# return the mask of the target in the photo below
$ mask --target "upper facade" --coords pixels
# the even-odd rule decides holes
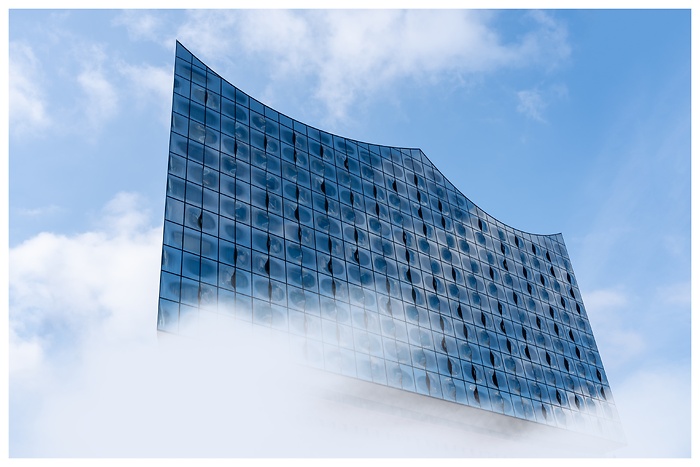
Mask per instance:
[[[479,209],[445,178],[421,150],[369,144],[330,134],[292,119],[260,103],[220,77],[177,42],[158,320],[158,331],[185,335],[204,313],[223,314],[289,333],[302,343],[309,363],[333,372],[538,423],[614,437],[621,429],[612,395],[562,236],[532,234],[513,229]]]

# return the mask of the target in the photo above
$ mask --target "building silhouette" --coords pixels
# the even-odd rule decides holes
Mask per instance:
[[[621,429],[611,392],[562,235],[536,235],[513,229],[478,208],[442,175],[421,150],[368,144],[330,134],[292,119],[255,100],[217,75],[177,42],[157,329],[163,333],[187,335],[205,315],[224,315],[289,335],[309,365],[352,378],[519,420],[619,440]]]

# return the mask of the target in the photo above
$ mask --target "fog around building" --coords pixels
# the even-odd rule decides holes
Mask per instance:
[[[419,406],[401,410],[356,401],[363,396],[341,379],[325,376],[307,365],[282,334],[220,315],[210,322],[196,322],[180,336],[155,333],[155,323],[162,229],[149,225],[136,195],[121,193],[104,208],[99,229],[71,236],[40,234],[11,250],[10,365],[10,456],[15,457],[528,457],[586,456],[586,452],[565,452],[555,434],[522,433],[512,439],[485,438],[445,420],[431,420]],[[629,444],[617,450],[590,444],[590,455],[618,457],[679,456],[687,446],[687,384],[680,369],[652,368],[612,388]],[[659,398],[659,384],[669,389]],[[107,264],[110,277],[100,277]]]

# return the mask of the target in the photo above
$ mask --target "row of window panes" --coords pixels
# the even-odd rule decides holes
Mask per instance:
[[[517,261],[517,257],[515,257],[516,262]],[[244,172],[241,172],[241,176],[243,173]],[[182,175],[180,172],[179,175]],[[261,184],[260,181],[259,184]]]
[[[288,270],[287,282],[291,283],[295,283],[302,270],[308,270],[314,272],[322,270],[326,259],[330,258],[325,255],[320,255],[318,261],[314,258],[312,262],[289,263],[285,266],[278,266],[277,260],[273,258],[270,263],[275,266],[271,270],[284,269]],[[219,251],[219,258],[233,266],[233,251],[237,252],[238,258],[235,262],[238,269],[247,270],[251,270],[250,259],[251,251],[243,247],[235,247],[235,245],[222,241]],[[523,309],[514,308],[509,313],[507,305],[504,307],[507,315],[512,315],[514,324],[518,319],[522,324],[524,319],[529,321],[529,326],[522,326],[526,331],[527,335],[532,336],[536,336],[543,332],[535,329],[536,314],[527,314]],[[555,338],[554,336],[557,329],[555,326],[556,322],[562,323],[562,320],[550,320],[547,318],[539,320],[544,324],[545,330],[543,336],[551,336],[552,340],[560,338],[564,339],[570,326],[562,324],[560,333]],[[490,312],[488,307],[480,307],[488,313],[482,316],[486,321],[486,327],[490,329],[495,329],[495,324],[499,317],[495,314],[496,308],[492,302]],[[211,244],[210,240],[201,243],[202,247],[201,253],[209,258],[216,259],[216,246]],[[473,318],[467,307],[462,310],[462,316],[469,322],[473,322],[478,325],[478,318]],[[367,270],[371,284],[381,280],[383,276],[374,276],[371,271]],[[199,254],[200,242],[200,238],[195,238],[195,242],[192,249],[194,253]],[[416,288],[417,293],[421,303],[423,302],[422,296],[426,292]],[[518,338],[516,332],[511,332],[507,334],[512,337]],[[588,339],[584,338],[582,343],[577,343],[585,347]],[[176,266],[168,266],[172,268],[179,268],[179,262],[175,259]],[[266,252],[262,251],[261,258],[268,258]],[[461,303],[455,301],[449,300],[453,304],[449,306],[454,309],[456,307],[453,303]],[[513,326],[504,324],[504,327],[512,329]],[[334,279],[339,280],[342,278],[336,275]],[[168,269],[172,272],[177,272],[177,269]],[[282,274],[278,280],[285,280]],[[503,323],[510,323],[511,321],[507,319]],[[355,281],[355,284],[360,285],[359,281]],[[308,252],[306,257],[312,257]],[[584,332],[580,334],[589,337]],[[400,297],[395,294],[395,299]],[[574,332],[575,337],[579,332]],[[352,271],[349,276],[352,278]],[[581,340],[578,336],[576,340]],[[382,291],[381,286],[378,290]],[[546,337],[543,337],[547,343]],[[180,254],[176,252],[172,254]],[[282,265],[285,263],[278,263]]]
[[[310,268],[304,269],[299,265],[284,262],[264,254],[253,252],[253,270],[259,272],[263,281],[267,280],[265,276],[278,280],[282,284],[295,284],[301,287],[311,287],[316,291],[317,283],[321,285],[320,292],[330,297],[342,297],[349,300],[345,287],[352,285],[338,278],[323,274],[316,275],[318,269],[316,264],[312,264]],[[246,253],[246,249],[236,250],[240,254],[237,268],[205,258],[194,256],[186,252],[165,247],[164,254],[164,270],[177,274],[183,273],[187,278],[199,280],[200,278],[213,285],[219,283],[227,283],[233,271],[237,271],[239,281],[248,277],[246,288],[250,285],[250,274],[240,267],[246,267],[250,253]],[[533,346],[538,343],[538,336],[544,340],[544,346],[551,349],[553,344],[548,345],[547,334],[529,327],[520,326],[521,332],[524,328],[529,339],[520,338],[510,320],[501,319],[510,339],[526,342]],[[477,318],[473,318],[469,308],[465,305],[462,309],[461,316],[463,322],[467,316],[466,322],[476,324],[478,328],[495,329],[495,320],[498,316],[489,317],[481,312],[482,327]],[[334,295],[327,284],[324,288],[325,281],[332,284],[337,288]],[[224,273],[225,278],[217,277],[217,269],[220,275]],[[586,352],[585,343],[578,343]],[[562,333],[565,334],[567,327],[562,326]],[[447,308],[456,308],[454,304]],[[377,295],[387,298],[382,293]],[[281,299],[284,291],[279,294]],[[225,272],[220,268],[225,268]],[[285,278],[285,269],[287,273]]]
[[[395,148],[388,148],[390,150]]]
[[[186,234],[184,240],[181,234],[178,234],[179,241],[173,242],[172,233],[166,235],[166,244],[172,244],[176,247],[180,247],[183,241],[186,245],[183,247],[188,251],[202,255],[214,260],[218,259],[228,263],[233,264],[231,253],[236,247],[239,255],[237,266],[244,269],[249,269],[250,267],[246,262],[245,258],[250,257],[250,249],[240,245],[237,246],[224,240],[219,240],[215,237],[204,234],[201,236],[197,230],[186,229],[190,234]],[[290,263],[290,268],[295,264],[315,270],[324,270],[327,262],[331,260],[331,256],[316,251],[305,247],[297,247],[290,249],[295,244],[288,244],[286,249],[288,260],[294,258],[295,263]],[[284,260],[283,248],[281,240],[270,241],[270,251],[272,255]],[[265,255],[267,254],[267,235],[261,232],[259,241],[255,240],[254,250],[259,251]],[[562,330],[559,334],[559,337],[566,333],[567,327],[572,326],[571,321],[568,315],[558,310],[564,318],[551,321],[563,323],[567,326],[562,326]],[[344,264],[335,257],[333,261],[334,265],[335,279],[343,279],[343,275],[337,274],[342,270],[338,267]],[[417,290],[421,304],[423,301],[422,295],[428,295],[433,296],[432,292],[425,292],[423,288],[413,285],[412,288]],[[580,328],[584,331],[589,330],[584,319],[576,318],[575,323],[576,327]],[[370,282],[378,280],[383,283],[386,282],[386,276],[377,276],[376,280],[370,269],[366,270],[370,275]],[[534,329],[537,313],[531,313],[529,319],[530,323],[530,327]],[[517,317],[522,323],[522,319],[527,318],[528,314],[522,315],[526,311],[518,311]],[[544,317],[545,328],[550,329],[549,334],[554,335],[555,333],[551,331],[552,327],[547,325],[549,318]],[[358,284],[362,282],[355,280],[353,282],[352,270],[357,269],[350,265],[350,281]],[[246,226],[243,226],[243,230],[237,234],[237,238],[242,239],[242,233],[248,230]],[[465,301],[468,294],[465,289],[459,294],[463,296]],[[491,309],[495,313],[495,305],[491,299]],[[238,242],[250,245],[250,240]],[[165,231],[172,232],[171,228],[167,227]],[[488,311],[489,306],[481,307]],[[398,287],[396,285],[392,287],[398,291]],[[271,240],[277,238],[278,237],[270,236]],[[386,291],[379,287],[379,291]],[[517,315],[513,315],[514,322]],[[513,313],[519,308],[515,307]],[[507,308],[507,303],[502,304]],[[234,226],[228,226],[233,230]],[[329,275],[332,272],[327,271]],[[296,254],[292,254],[295,250]],[[302,253],[306,250],[306,254]],[[385,281],[381,281],[384,277]],[[395,282],[391,279],[388,280]]]
[[[198,303],[200,300],[201,302],[201,295],[202,295],[199,291],[199,290],[195,293],[193,288],[193,290],[191,294],[190,292],[191,297],[189,298],[193,303],[196,299]],[[490,349],[482,348],[481,350],[482,352],[486,352],[488,349],[490,352]],[[480,363],[480,360],[474,360],[472,357],[472,361],[474,362],[479,361]],[[479,347],[480,346],[472,345],[478,349]],[[435,365],[429,365],[430,368]],[[577,381],[577,378],[576,380],[574,376],[574,381]],[[290,313],[293,313],[293,311],[290,311]],[[480,368],[481,368],[481,366],[477,367]],[[522,370],[519,372],[522,373]],[[436,367],[436,371],[438,371],[437,369]],[[563,385],[559,385],[562,386],[563,388]],[[582,392],[581,392],[582,394],[584,393]],[[378,335],[377,338],[379,337]],[[441,358],[443,357],[438,357]],[[546,372],[546,367],[545,370]],[[477,370],[480,371],[482,370]]]
[[[288,244],[286,249],[281,239],[272,235],[267,236],[264,232],[253,229],[254,237],[252,242],[253,254],[260,254],[264,257],[270,256],[274,265],[279,260],[285,260],[285,250],[287,260],[292,262],[285,268],[291,270],[297,267],[305,267],[315,271],[324,272],[338,280],[345,280],[348,276],[348,281],[359,285],[363,282],[352,274],[354,270],[360,271],[365,270],[370,276],[370,282],[383,284],[388,281],[393,284],[392,288],[398,292],[393,294],[396,298],[400,298],[398,291],[400,287],[407,293],[412,293],[415,289],[420,303],[423,303],[423,297],[439,296],[430,291],[430,285],[426,284],[425,288],[413,283],[407,288],[408,283],[397,282],[395,278],[375,274],[369,269],[355,267],[352,263],[347,264],[338,258],[324,253],[320,251]],[[191,234],[186,234],[182,241],[186,243],[184,250],[215,260],[217,259],[246,270],[251,269],[246,259],[250,257],[251,250],[240,243],[250,245],[250,241],[241,242],[237,245],[205,234],[201,235],[196,230],[186,229]],[[549,327],[550,318],[544,317],[545,333],[553,336],[564,337],[569,327],[573,329],[578,328],[585,332],[588,328],[584,319],[575,319],[575,328],[571,323],[568,315],[558,310],[566,320],[562,319],[553,319],[552,323],[564,323],[558,335],[553,324]],[[481,304],[470,301],[474,307],[490,311],[487,303],[491,302],[491,312],[495,313],[496,309],[492,299]],[[538,313],[531,313],[529,329],[534,329]],[[466,303],[470,294],[465,288],[459,294]],[[517,318],[521,321],[526,315],[520,316],[521,311],[516,315],[512,315],[514,322]],[[237,263],[233,259],[233,250],[239,255]],[[288,280],[293,281],[296,274],[291,274]],[[525,310],[515,306],[511,314],[518,310]],[[386,291],[381,285],[377,287],[380,292]],[[327,268],[332,261],[333,271]],[[508,308],[508,303],[503,302],[503,306]],[[443,297],[448,297],[447,293],[439,295]],[[243,236],[238,232],[237,238]],[[242,232],[248,229],[244,226]],[[179,247],[179,241],[174,246]],[[414,270],[415,275],[420,274]],[[232,224],[229,228],[234,229]]]
[[[437,204],[438,204],[438,198],[433,198],[432,204],[436,205]],[[444,214],[448,214],[449,210],[446,205],[446,207]],[[442,202],[441,199],[439,202]],[[447,206],[447,203],[445,203],[446,204]],[[481,224],[484,225],[486,224]]]
[[[268,199],[268,204],[272,206],[273,206],[280,203],[276,203],[276,202],[279,198],[274,197],[274,195],[266,195]],[[210,209],[218,211],[216,208],[215,195],[216,197],[215,191],[213,194],[208,197],[208,199],[213,199],[214,203],[210,206],[208,206]],[[193,197],[198,198],[199,193],[197,190],[195,196]],[[259,197],[262,197],[264,192],[261,191]],[[558,282],[554,281],[553,282],[553,283],[556,287],[557,283]],[[241,189],[236,189],[237,192],[241,192]],[[171,187],[174,183],[174,181],[171,181]],[[501,270],[501,268],[497,266],[497,270]],[[269,200],[272,200],[272,203],[269,203]],[[175,193],[171,193],[172,194],[176,194],[174,195],[179,196]],[[546,284],[549,280],[545,280]],[[289,212],[292,209],[288,209]],[[258,203],[261,204],[262,206],[262,203]]]
[[[229,203],[231,206],[230,212],[231,211],[230,215],[240,221],[249,222],[250,215],[249,213],[251,210],[250,206],[244,203],[235,203],[234,207],[234,200],[228,198],[224,196],[221,196],[221,203],[223,204],[226,199],[229,199]],[[259,219],[264,219],[264,224],[276,219],[276,216],[273,214],[268,214],[267,212],[256,209],[258,208],[253,208],[254,212],[258,212],[258,216],[254,216],[256,220]],[[204,196],[205,201],[211,198],[212,202],[207,206],[207,202],[203,202],[203,204],[211,209],[216,209],[216,211],[220,211],[216,207],[216,193],[212,191],[212,195]],[[169,184],[169,186],[171,189],[169,194],[174,195],[178,197],[182,196],[181,189],[172,188],[175,184],[174,179],[172,179]],[[522,287],[516,287],[512,290],[521,290],[524,292],[527,288],[528,282],[521,279],[519,282]],[[504,279],[511,277],[509,273],[503,271],[498,267],[495,269],[490,269],[495,272],[500,270],[503,274]],[[281,234],[281,228],[282,222],[281,218],[273,224],[281,227],[274,233]],[[518,282],[506,281],[504,282],[509,289],[513,288],[517,283]],[[297,207],[296,212],[302,214],[305,212],[303,207]],[[385,257],[387,255],[386,250],[386,245],[382,244],[382,251]],[[196,199],[199,195],[199,191],[196,187],[192,187],[196,194],[194,196]],[[453,267],[455,263],[445,263],[439,262],[443,265]],[[556,300],[554,294],[548,301],[551,303]],[[339,228],[333,229],[339,237]],[[500,280],[496,279],[494,275],[495,284],[499,284]],[[535,290],[540,290],[540,295],[544,295],[541,288],[537,288]],[[240,213],[244,213],[244,219],[240,218]],[[569,293],[571,294],[574,290],[570,287]],[[225,213],[229,211],[228,209],[222,209]],[[326,218],[329,222],[333,222],[330,218]],[[404,249],[399,243],[397,247]],[[555,286],[559,283],[556,282],[552,282]],[[475,277],[468,274],[466,275],[469,277]],[[260,191],[261,196],[264,192]],[[474,260],[470,258],[470,261],[473,262]],[[269,203],[269,194],[268,196],[268,205]],[[393,250],[390,255],[393,256]],[[464,271],[459,271],[463,274],[464,274]],[[450,278],[445,277],[447,281]],[[560,296],[560,302],[563,300]],[[207,193],[207,191],[203,191],[203,193]],[[384,240],[384,244],[388,241]],[[391,243],[387,244],[387,245],[391,246]],[[403,263],[405,261],[398,260]],[[478,284],[473,284],[471,285],[475,286]],[[172,203],[176,203],[174,200]],[[308,213],[306,217],[309,217]],[[541,297],[544,299],[546,297]]]
[[[189,303],[194,306],[198,305],[202,302],[203,298],[201,297],[213,297],[215,294],[215,292],[203,293],[201,291],[201,286],[197,285],[197,282],[193,281],[189,281],[185,279],[182,284],[186,285],[189,284],[189,286],[184,288],[191,291],[188,293],[184,291],[181,292],[181,299],[183,303]],[[471,348],[476,348],[478,353],[480,348],[480,353],[483,353],[484,357],[478,357],[479,354],[472,354],[472,350],[469,351],[470,364],[475,363],[481,364],[483,358],[490,352],[496,359],[494,365],[491,367],[496,369],[501,367],[501,361],[506,362],[503,358],[508,358],[513,359],[513,356],[509,354],[503,354],[497,351],[494,353],[491,348],[485,347],[481,347],[475,344],[471,344]],[[418,327],[414,327],[409,324],[406,333],[406,342],[412,343],[414,345],[423,345],[426,350],[432,351],[435,347],[431,339],[428,339],[430,342],[423,338],[419,339],[413,335],[412,329],[417,335],[418,331]],[[164,290],[166,295],[165,299],[166,298],[172,299],[176,297],[170,296],[171,286],[164,284]],[[335,305],[331,305],[333,306],[333,318],[336,318],[337,315],[343,308],[336,309]],[[433,333],[436,339],[442,339],[443,337],[438,333]],[[516,355],[515,357],[516,361],[522,361],[523,363],[527,363],[524,359],[520,358]],[[347,315],[347,311],[344,311],[345,316],[344,320],[349,322],[349,318]],[[462,346],[466,345],[468,349],[470,345],[463,341],[456,341],[458,342],[462,342]],[[466,360],[460,360],[454,355],[451,356],[456,360],[458,360],[461,362],[466,362]],[[456,345],[452,339],[450,349]],[[209,300],[212,303],[216,303],[215,297]],[[523,375],[522,365],[518,373]],[[511,372],[517,372],[515,367],[511,369]],[[547,367],[542,366],[545,371],[547,371]],[[563,384],[559,384],[558,386],[563,388]],[[485,360],[485,366],[488,362],[488,360]],[[438,356],[441,354],[438,349]],[[588,369],[592,374],[593,370]],[[280,305],[284,306],[284,303],[280,303]],[[294,311],[289,311],[290,314]],[[379,336],[374,337],[379,339]],[[371,332],[368,336],[372,335]],[[487,366],[484,368],[488,368],[488,364]],[[452,374],[454,377],[454,371]],[[584,380],[583,376],[581,380]],[[577,382],[577,379],[573,380]],[[324,299],[321,297],[322,301]],[[574,375],[573,378],[576,378]],[[322,306],[322,310],[324,309]],[[324,315],[322,312],[322,316]]]

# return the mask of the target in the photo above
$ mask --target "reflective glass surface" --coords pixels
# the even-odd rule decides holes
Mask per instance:
[[[529,234],[505,225],[478,208],[444,177],[421,150],[373,145],[333,135],[292,120],[253,99],[218,76],[178,43],[177,47],[158,320],[158,331],[182,335],[203,312],[221,314],[290,333],[310,364],[345,375],[547,425],[610,435],[620,429],[616,409],[562,236]]]

